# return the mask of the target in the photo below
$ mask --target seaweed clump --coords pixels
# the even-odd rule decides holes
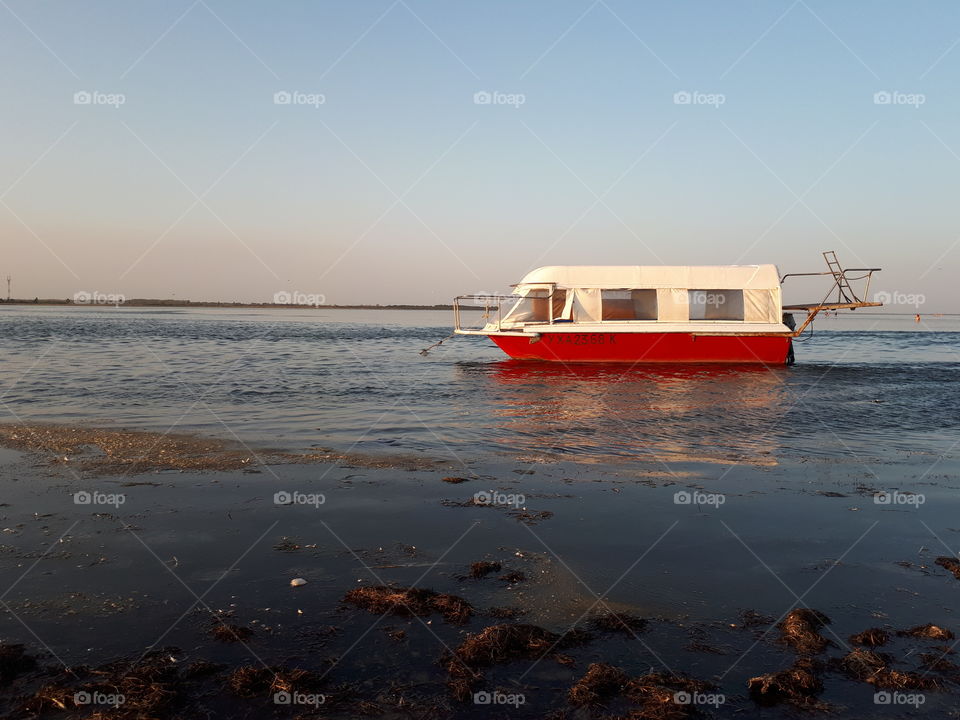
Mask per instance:
[[[890,636],[885,630],[878,628],[871,628],[850,636],[850,642],[856,645],[860,645],[870,647],[878,647],[886,644],[889,640]]]
[[[210,630],[211,637],[220,642],[241,642],[249,638],[253,635],[253,630],[247,627],[224,623],[219,623]]]
[[[169,713],[182,699],[183,685],[176,662],[171,661],[171,651],[159,650],[150,653],[137,663],[119,661],[99,667],[93,674],[94,679],[77,686],[45,685],[24,703],[22,710],[39,716],[48,710],[73,710],[86,708],[83,697],[98,694],[123,698],[123,702],[111,710],[111,718],[148,718],[159,717]]]
[[[479,561],[471,564],[470,569],[471,577],[478,579],[482,578],[491,573],[500,571],[502,567],[500,563],[495,561]]]
[[[689,717],[693,711],[692,699],[694,695],[709,690],[708,684],[683,676],[652,672],[632,679],[620,668],[603,663],[592,663],[587,671],[568,691],[568,699],[571,704],[581,706],[596,706],[621,698],[638,707],[629,717],[646,718],[660,720],[679,720]]]
[[[581,706],[588,705],[594,705],[621,694],[629,680],[627,674],[621,669],[605,663],[592,663],[588,668],[586,673],[572,686],[568,693],[569,700],[572,704]]]
[[[344,601],[375,613],[405,616],[426,616],[437,613],[443,616],[446,620],[455,624],[465,624],[473,614],[473,607],[465,600],[459,596],[438,593],[428,589],[414,588],[402,589],[386,586],[371,586],[358,588],[348,592],[344,597]]]
[[[936,557],[935,564],[944,568],[951,572],[957,579],[960,579],[960,562],[956,557]]]
[[[468,699],[473,683],[482,678],[482,668],[518,660],[538,659],[555,649],[561,649],[581,644],[589,638],[586,634],[576,630],[560,635],[532,624],[499,624],[486,627],[478,633],[468,634],[464,642],[445,658],[445,666],[452,679],[448,684],[455,698],[462,701]]]
[[[816,654],[824,651],[830,642],[817,632],[832,621],[821,612],[804,608],[792,610],[777,627],[781,630],[781,642],[789,645],[801,654]]]
[[[752,698],[759,704],[767,706],[785,702],[800,706],[808,706],[816,704],[815,696],[823,690],[823,685],[818,673],[816,664],[810,658],[800,658],[788,669],[766,674],[749,679],[748,686]]]
[[[897,636],[949,641],[953,639],[954,635],[951,631],[933,624],[926,624],[897,632]]]
[[[858,647],[839,660],[839,665],[850,677],[883,689],[899,690],[916,689],[914,690],[935,689],[939,687],[939,683],[936,679],[915,673],[889,669],[890,656]]]
[[[233,671],[227,682],[227,687],[236,695],[247,698],[261,697],[277,693],[314,692],[321,688],[320,675],[303,669],[280,667],[263,667],[245,666]]]

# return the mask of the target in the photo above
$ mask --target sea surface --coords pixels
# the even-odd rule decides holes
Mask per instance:
[[[566,707],[567,691],[593,662],[610,662],[634,676],[653,671],[687,674],[713,683],[726,701],[702,717],[779,719],[799,711],[755,704],[747,691],[749,678],[790,667],[797,654],[779,641],[777,622],[793,609],[807,607],[827,614],[821,699],[838,719],[913,717],[914,709],[877,703],[875,686],[848,677],[835,665],[851,648],[849,637],[873,626],[888,630],[891,668],[927,676],[929,658],[943,659],[945,644],[896,634],[930,622],[959,633],[956,578],[935,562],[958,551],[960,500],[960,319],[851,314],[818,320],[814,336],[797,343],[794,367],[564,366],[510,362],[485,338],[456,336],[422,356],[419,351],[450,335],[450,313],[417,311],[71,308],[0,307],[0,411],[6,423],[65,423],[215,436],[265,448],[336,451],[445,461],[440,467],[338,462],[248,467],[244,471],[88,476],[65,464],[0,448],[0,641],[22,643],[50,669],[0,691],[0,715],[52,682],[82,687],[59,667],[96,666],[162,647],[171,667],[209,659],[224,667],[188,705],[197,717],[291,718],[296,710],[223,691],[227,674],[242,666],[285,665],[322,673],[333,701],[330,717],[358,717],[355,696],[389,709],[401,695],[417,716],[488,718],[490,707],[452,701],[442,659],[468,636],[498,622],[523,622],[558,633],[588,626],[601,611],[628,612],[650,621],[640,636],[604,632],[569,652],[571,663],[527,658],[489,668],[473,690],[512,689],[526,699],[509,717],[540,718]],[[350,589],[383,584],[454,593],[477,610],[467,625],[369,612],[344,601]],[[922,712],[934,718],[955,713],[958,681],[937,676],[943,685],[924,694]],[[248,643],[218,643],[208,633],[225,619],[254,631]],[[469,577],[472,562],[494,561],[523,580]],[[77,503],[77,491],[124,497],[116,506]],[[278,502],[277,492],[323,498],[323,504]],[[516,503],[476,503],[477,493],[495,493]],[[505,621],[493,608],[518,612]]]
[[[512,362],[485,338],[456,336],[422,357],[419,351],[451,333],[452,313],[431,311],[78,308],[0,307],[3,359],[0,368],[0,413],[9,422],[80,422],[105,426],[204,434],[290,450],[321,448],[368,453],[411,453],[463,462],[520,457],[616,462],[641,456],[654,461],[763,462],[765,458],[851,457],[953,453],[960,417],[960,318],[850,314],[817,320],[814,335],[796,343],[797,365],[783,368],[686,366],[564,366]]]

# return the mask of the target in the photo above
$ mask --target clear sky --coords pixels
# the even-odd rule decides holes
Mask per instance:
[[[12,275],[17,297],[67,297],[79,292],[219,300],[270,301],[277,291],[321,295],[330,303],[447,302],[454,294],[505,290],[529,269],[544,264],[678,264],[777,263],[783,271],[820,270],[822,250],[835,249],[847,266],[883,266],[875,290],[926,299],[921,312],[960,311],[956,274],[960,264],[960,6],[955,2],[796,0],[635,2],[626,0],[340,0],[252,2],[241,0],[0,0],[0,276]],[[895,310],[914,311],[906,299]]]

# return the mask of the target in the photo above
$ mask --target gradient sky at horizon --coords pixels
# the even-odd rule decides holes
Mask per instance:
[[[13,275],[14,297],[65,297],[95,291],[141,297],[268,301],[279,291],[322,295],[331,303],[437,303],[461,293],[503,291],[532,267],[549,264],[711,264],[775,262],[784,272],[821,270],[820,251],[834,248],[847,266],[883,266],[874,288],[901,300],[892,311],[914,312],[911,296],[923,296],[922,312],[960,312],[954,277],[960,260],[960,215],[955,198],[960,166],[960,5],[944,2],[854,4],[810,0],[649,3],[608,0],[454,3],[435,0],[356,0],[278,3],[176,0],[131,3],[4,0],[0,3],[0,57],[3,61],[0,166],[0,276]],[[276,93],[323,96],[323,104],[276,103]],[[500,93],[492,103],[477,102],[477,93]]]

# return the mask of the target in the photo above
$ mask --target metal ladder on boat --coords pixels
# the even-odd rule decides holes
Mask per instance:
[[[837,300],[838,303],[850,303],[859,302],[859,299],[851,287],[847,279],[844,271],[837,258],[835,251],[826,251],[822,253],[829,270],[835,280],[836,288],[838,293]]]

